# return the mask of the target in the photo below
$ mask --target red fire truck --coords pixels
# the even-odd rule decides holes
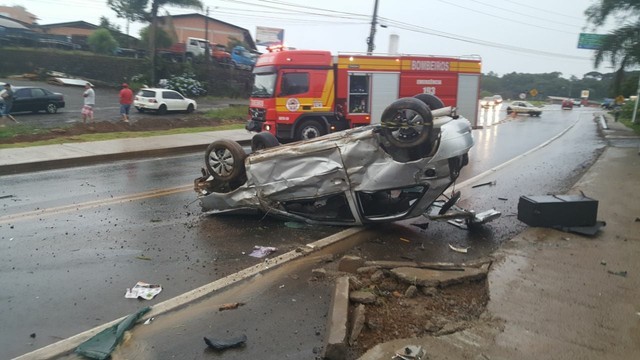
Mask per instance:
[[[481,60],[478,56],[458,57],[391,55],[340,54],[336,56],[327,51],[295,50],[283,50],[265,53],[259,57],[253,71],[255,78],[250,100],[249,119],[245,128],[250,131],[269,131],[283,142],[306,139],[349,128],[378,122],[385,107],[398,98],[424,93],[434,95],[441,99],[445,106],[454,106],[460,114],[476,125],[481,71]]]

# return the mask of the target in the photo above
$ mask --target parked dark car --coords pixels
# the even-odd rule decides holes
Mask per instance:
[[[55,93],[46,89],[38,87],[31,87],[13,86],[14,96],[14,100],[11,112],[13,113],[22,112],[31,112],[36,113],[40,111],[45,111],[50,114],[53,114],[57,112],[59,108],[65,108],[65,102],[63,94],[59,93]]]

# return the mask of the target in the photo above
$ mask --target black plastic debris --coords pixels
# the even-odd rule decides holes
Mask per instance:
[[[391,360],[422,360],[425,355],[424,349],[420,346],[410,345],[403,347],[405,348],[396,351],[395,355]]]
[[[628,273],[627,271],[614,271],[608,270],[607,272],[610,274],[623,277],[626,277]]]
[[[423,230],[427,229],[429,225],[429,223],[412,223],[411,225],[419,228]]]
[[[602,221],[596,221],[595,225],[589,226],[575,226],[571,227],[559,226],[553,226],[553,228],[566,232],[576,233],[577,234],[590,236],[594,236],[602,227],[606,226],[606,222]]]
[[[247,337],[244,333],[243,335],[229,339],[222,340],[218,339],[211,339],[204,336],[204,340],[208,347],[217,351],[222,351],[231,348],[235,348],[244,346],[247,340]]]
[[[539,227],[561,227],[565,228],[578,227],[591,227],[597,224],[597,218],[598,201],[587,197],[583,195],[545,195],[543,196],[521,196],[518,205],[518,219],[530,226]]]
[[[485,186],[491,186],[496,185],[496,181],[494,180],[495,181],[491,181],[474,185],[471,187],[474,188]]]

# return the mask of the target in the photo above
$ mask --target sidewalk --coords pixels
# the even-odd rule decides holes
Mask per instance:
[[[635,146],[608,147],[593,166],[573,188],[572,193],[582,192],[599,201],[598,218],[608,224],[593,238],[542,228],[529,228],[509,242],[495,254],[496,260],[488,276],[490,299],[485,313],[466,330],[446,336],[398,340],[378,345],[363,356],[359,360],[390,359],[399,349],[411,345],[421,345],[430,359],[640,359],[640,213],[640,160],[637,137],[624,126],[609,119],[609,130],[603,130],[606,140],[635,137]]]
[[[85,165],[102,161],[121,160],[141,156],[174,154],[200,150],[204,153],[205,148],[216,139],[229,139],[243,143],[251,140],[251,133],[243,129],[169,135],[140,138],[133,138],[109,140],[93,142],[71,143],[20,148],[0,149],[0,175],[57,168],[68,166]]]

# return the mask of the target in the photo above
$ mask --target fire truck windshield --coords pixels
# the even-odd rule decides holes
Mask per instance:
[[[275,91],[275,87],[277,74],[275,73],[256,73],[253,87],[251,95],[253,97],[261,97],[266,98],[273,97]]]

